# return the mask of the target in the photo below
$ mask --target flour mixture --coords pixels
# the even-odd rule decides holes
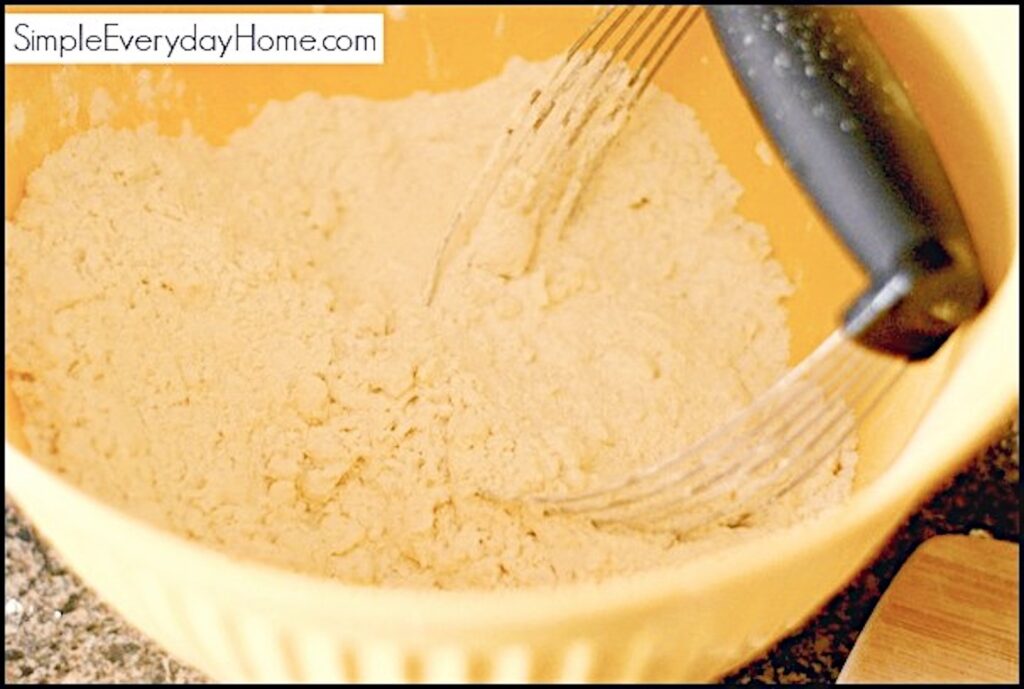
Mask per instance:
[[[766,232],[734,211],[741,190],[719,161],[690,109],[652,88],[608,151],[559,236],[512,270],[486,257],[505,236],[479,227],[428,309],[421,298],[438,244],[506,119],[554,65],[513,61],[500,77],[465,91],[385,102],[311,95],[271,104],[219,149],[197,139],[99,128],[72,139],[32,175],[15,221],[6,227],[6,357],[34,456],[84,489],[138,516],[235,555],[358,583],[439,588],[510,587],[565,583],[670,564],[790,521],[797,514],[841,500],[849,490],[853,453],[842,453],[785,503],[753,523],[719,524],[696,537],[623,527],[596,527],[587,517],[553,516],[491,497],[595,486],[696,440],[767,387],[787,367],[788,335],[781,301],[791,288],[769,248]]]

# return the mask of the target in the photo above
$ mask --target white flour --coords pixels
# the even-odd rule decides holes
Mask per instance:
[[[790,289],[761,227],[735,214],[740,188],[723,168],[690,109],[652,88],[588,185],[559,240],[540,244],[529,268],[499,269],[479,257],[496,238],[482,227],[450,269],[431,309],[420,302],[433,258],[454,211],[486,158],[498,130],[551,66],[513,61],[501,76],[467,91],[384,102],[305,95],[287,103],[272,103],[222,149],[195,139],[98,128],[69,141],[32,175],[15,221],[6,227],[6,356],[35,457],[90,492],[144,518],[230,553],[355,582],[442,588],[530,586],[596,578],[677,562],[792,519],[798,502],[809,510],[841,500],[849,490],[852,452],[836,477],[831,462],[788,503],[742,528],[715,527],[694,541],[622,527],[595,527],[587,517],[551,516],[486,497],[594,485],[696,440],[770,384],[787,366],[788,335],[781,300]]]

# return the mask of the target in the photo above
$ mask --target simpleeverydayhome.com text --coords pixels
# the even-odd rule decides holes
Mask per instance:
[[[156,52],[171,60],[177,51],[189,53],[201,52],[214,55],[222,60],[231,51],[242,52],[372,52],[377,50],[377,36],[365,34],[327,34],[321,35],[262,32],[255,23],[236,23],[232,34],[202,32],[197,24],[192,24],[191,31],[183,33],[141,33],[123,32],[116,21],[102,24],[102,34],[87,29],[80,22],[75,33],[52,34],[37,32],[26,22],[19,22],[13,26],[14,37],[10,47],[17,51],[57,52],[60,58],[74,52]]]

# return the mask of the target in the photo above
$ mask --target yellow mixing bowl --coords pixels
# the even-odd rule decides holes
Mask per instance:
[[[862,13],[901,76],[933,136],[966,212],[993,297],[981,315],[928,362],[914,367],[895,392],[894,412],[859,425],[861,463],[850,503],[790,529],[674,567],[592,584],[509,592],[447,592],[373,589],[305,576],[225,556],[103,505],[27,458],[16,402],[7,391],[5,481],[14,498],[69,563],[119,611],[176,655],[220,680],[314,681],[431,680],[708,680],[744,663],[802,622],[871,558],[897,524],[1008,416],[1018,392],[1018,9],[873,8]],[[495,75],[510,55],[545,59],[565,48],[595,14],[595,7],[413,7],[386,15],[386,64],[379,66],[6,67],[6,215],[14,214],[28,173],[69,136],[88,127],[97,87],[113,97],[112,125],[126,127],[154,121],[163,132],[180,132],[184,122],[215,143],[249,120],[263,103],[312,90],[392,99],[420,89],[445,90],[467,86]],[[740,210],[768,227],[779,259],[798,288],[788,303],[796,362],[833,328],[843,304],[859,290],[863,278],[817,219],[779,164],[767,165],[755,151],[765,137],[743,101],[702,19],[660,73],[659,84],[695,108],[728,167],[747,189]]]

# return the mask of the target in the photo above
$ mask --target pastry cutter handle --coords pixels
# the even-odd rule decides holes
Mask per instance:
[[[741,87],[784,160],[836,234],[867,272],[871,285],[844,313],[844,331],[862,344],[911,359],[926,358],[936,351],[956,328],[980,309],[985,299],[985,289],[964,216],[940,160],[901,83],[853,10],[840,7],[767,5],[763,6],[715,6],[706,8],[715,33]]]

